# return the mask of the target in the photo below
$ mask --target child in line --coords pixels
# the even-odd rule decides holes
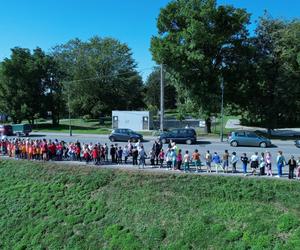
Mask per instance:
[[[118,164],[122,164],[122,161],[123,151],[121,147],[121,145],[118,149],[117,154],[117,162]]]
[[[201,172],[201,167],[200,154],[196,148],[193,154],[192,153],[192,158],[193,162],[195,165],[195,172],[198,173],[200,169]]]
[[[216,170],[216,173],[218,173],[218,168],[222,168],[221,165],[221,161],[220,156],[216,153],[218,152],[214,152],[214,155],[212,159],[213,162]]]
[[[169,147],[166,154],[166,158],[167,168],[169,170],[171,170],[172,164],[171,147],[170,149]]]
[[[176,162],[177,160],[177,169],[180,170],[181,169],[182,161],[182,153],[180,152],[182,152],[180,148],[178,151]]]
[[[233,152],[231,158],[232,172],[232,173],[236,173],[236,165],[238,161],[238,156],[237,158],[236,152]]]
[[[243,172],[246,177],[247,174],[247,165],[249,162],[249,160],[246,154],[247,153],[243,153],[242,157],[241,155],[241,159],[243,170]]]
[[[150,163],[151,167],[154,167],[155,163],[154,165],[155,159],[155,152],[152,148],[149,153],[150,159]]]
[[[189,170],[189,164],[190,160],[189,151],[186,151],[184,157],[184,172],[190,171]]]
[[[177,157],[176,152],[174,148],[172,148],[171,151],[170,155],[172,162],[172,170],[175,170],[176,166],[176,161]]]
[[[126,144],[123,150],[124,160],[125,164],[127,164],[128,156],[129,158],[129,153],[130,153],[127,145]]]
[[[299,181],[300,177],[300,156],[297,161],[297,168],[296,177]]]
[[[272,173],[272,158],[270,152],[266,152],[265,160],[266,166],[267,176],[273,176]]]
[[[164,167],[163,166],[165,154],[163,149],[162,148],[158,156],[160,163],[160,168]]]
[[[205,157],[207,169],[207,173],[211,173],[212,172],[211,169],[212,156],[209,150],[207,150]]]

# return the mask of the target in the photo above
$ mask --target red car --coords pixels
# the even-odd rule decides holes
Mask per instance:
[[[13,133],[12,126],[10,125],[0,125],[0,135],[4,136],[3,135],[9,136],[13,135]]]

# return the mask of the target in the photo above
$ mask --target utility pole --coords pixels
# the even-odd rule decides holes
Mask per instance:
[[[164,129],[164,77],[163,68],[163,64],[161,64],[161,69],[160,86],[160,130],[163,131]]]
[[[72,136],[72,132],[71,121],[71,116],[70,101],[70,83],[68,83],[68,105],[69,119],[69,135]]]
[[[224,81],[222,76],[221,81],[221,86],[220,84],[221,92],[221,122],[220,137],[220,141],[223,142],[223,138],[224,136],[223,134],[224,130],[223,132],[224,123],[223,125],[224,121]]]

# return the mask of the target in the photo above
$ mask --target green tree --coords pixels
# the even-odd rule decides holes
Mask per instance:
[[[33,124],[36,117],[46,116],[45,115],[47,111],[51,111],[56,114],[59,110],[55,111],[59,105],[61,98],[58,94],[60,91],[58,85],[54,88],[49,83],[50,75],[54,77],[57,71],[53,60],[50,56],[45,54],[40,48],[36,48],[32,54],[29,49],[16,47],[12,49],[12,53],[11,58],[7,58],[1,63],[0,78],[0,98],[1,96],[0,107],[1,111],[11,116],[13,122],[18,123],[25,119],[26,119]],[[56,99],[52,98],[55,92]]]
[[[160,74],[160,68],[156,67],[153,71],[148,77],[145,83],[145,102],[147,106],[148,109],[154,111],[158,111],[160,108],[160,82],[161,78]],[[165,75],[164,84],[164,104],[166,109],[172,109],[176,108],[177,96],[176,88],[172,85],[170,84],[170,80],[168,74]]]
[[[246,51],[248,46],[247,41],[248,32],[246,27],[249,23],[250,16],[244,9],[240,9],[229,6],[217,6],[215,0],[174,0],[161,10],[157,21],[158,35],[152,38],[151,43],[151,49],[154,60],[159,63],[166,65],[168,71],[175,80],[173,84],[177,85],[177,89],[181,89],[179,96],[183,95],[182,99],[194,104],[194,111],[207,118],[214,114],[218,113],[220,109],[220,82],[223,76],[225,88],[229,89],[231,85],[231,80],[237,82],[236,78],[232,79],[227,77],[233,69],[234,72],[238,66],[239,61],[232,60]]]
[[[126,110],[139,109],[144,106],[143,99],[143,84],[142,79],[136,70],[136,64],[132,57],[132,53],[126,44],[123,44],[116,40],[111,38],[92,37],[89,41],[85,42],[76,39],[55,47],[52,53],[61,70],[66,75],[62,78],[65,83],[65,97],[70,96],[70,107],[73,114],[78,115],[90,115],[98,118],[100,113],[105,114],[110,114],[112,109],[119,109]]]
[[[273,19],[266,15],[259,20],[255,37],[251,38],[255,51],[254,55],[251,60],[252,64],[249,68],[252,76],[248,75],[245,82],[239,85],[239,96],[234,100],[243,112],[244,121],[250,124],[265,127],[270,130],[276,128],[298,126],[300,123],[300,107],[299,103],[300,85],[300,24],[299,20],[294,20],[289,22],[279,19]]]

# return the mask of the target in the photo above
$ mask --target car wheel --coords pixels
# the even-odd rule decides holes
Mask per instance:
[[[268,145],[264,142],[262,142],[258,145],[262,148],[266,148],[267,146]]]
[[[237,141],[233,141],[229,144],[233,147],[237,147],[238,145]]]
[[[166,139],[163,139],[161,140],[162,144],[166,144],[167,143]]]
[[[137,139],[135,138],[130,138],[130,141],[133,142],[137,142]]]
[[[187,139],[189,140],[186,140],[186,144],[191,145],[192,144],[192,140],[191,139]]]
[[[113,142],[115,141],[115,137],[110,137],[110,141]]]

